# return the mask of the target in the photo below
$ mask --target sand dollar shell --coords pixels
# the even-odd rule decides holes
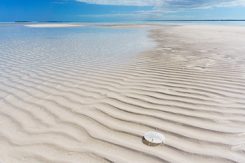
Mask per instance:
[[[145,133],[143,137],[143,143],[150,146],[155,146],[165,143],[165,136],[162,134],[154,131],[150,131],[146,133]]]

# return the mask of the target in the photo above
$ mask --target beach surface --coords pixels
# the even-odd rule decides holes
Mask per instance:
[[[122,65],[115,64],[108,66],[100,65],[88,67],[78,60],[67,57],[67,62],[59,62],[54,59],[51,64],[35,69],[17,69],[10,65],[8,69],[2,69],[0,76],[0,163],[25,163],[29,162],[54,163],[102,162],[145,163],[169,162],[178,163],[224,163],[232,162],[245,163],[245,157],[245,31],[244,27],[196,25],[177,25],[169,26],[153,25],[148,36],[157,43],[153,49],[141,53]],[[154,147],[149,147],[142,143],[142,136],[149,131],[156,131],[163,134],[166,139],[164,144]],[[7,59],[9,64],[21,65],[27,60],[32,60],[35,56],[15,58],[10,55],[5,57],[0,56],[1,62]],[[122,24],[116,28],[126,28]]]

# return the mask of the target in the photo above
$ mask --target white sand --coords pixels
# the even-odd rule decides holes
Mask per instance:
[[[26,27],[37,28],[58,28],[73,27],[79,27],[83,25],[77,24],[71,24],[57,23],[48,23],[46,24],[31,24],[25,25]]]
[[[91,69],[82,66],[76,67],[71,63],[61,64],[55,63],[46,69],[39,69],[30,71],[9,69],[4,75],[5,79],[0,81],[0,92],[1,96],[0,107],[0,162],[6,163],[49,162],[69,163],[86,162],[120,162],[151,163],[156,162],[205,163],[245,162],[245,112],[245,29],[241,27],[201,26],[166,26],[151,32],[151,36],[158,42],[158,47],[140,55],[126,67],[116,67],[112,70],[105,67],[95,67]],[[166,144],[156,147],[149,147],[143,144],[141,140],[144,133],[155,129],[166,136]],[[16,60],[17,64],[23,60]]]

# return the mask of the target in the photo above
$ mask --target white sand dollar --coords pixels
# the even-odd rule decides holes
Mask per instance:
[[[146,133],[145,133],[143,137],[143,143],[147,145],[154,146],[159,145],[163,143],[165,143],[165,136],[162,134],[154,131],[150,131]]]

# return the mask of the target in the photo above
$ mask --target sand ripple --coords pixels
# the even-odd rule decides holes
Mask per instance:
[[[237,36],[245,33],[244,29],[228,27],[197,27],[193,26],[175,27],[159,27],[151,32],[151,37],[158,41],[158,47],[151,51],[146,52],[140,55],[127,65],[107,66],[87,67],[84,60],[76,61],[76,65],[72,60],[62,63],[54,61],[50,64],[45,65],[32,69],[13,67],[35,59],[28,55],[22,56],[17,60],[12,54],[0,56],[1,67],[0,76],[0,162],[55,162],[59,163],[72,162],[178,162],[182,163],[197,162],[222,162],[245,162],[245,111],[245,69],[243,65],[245,57],[240,55],[245,49],[239,44],[245,40],[236,40]],[[166,144],[153,148],[144,145],[141,141],[142,135],[149,130],[156,130],[166,135]],[[223,38],[219,35],[218,31],[223,32]],[[211,43],[207,40],[213,39]],[[226,55],[232,56],[232,59]]]

